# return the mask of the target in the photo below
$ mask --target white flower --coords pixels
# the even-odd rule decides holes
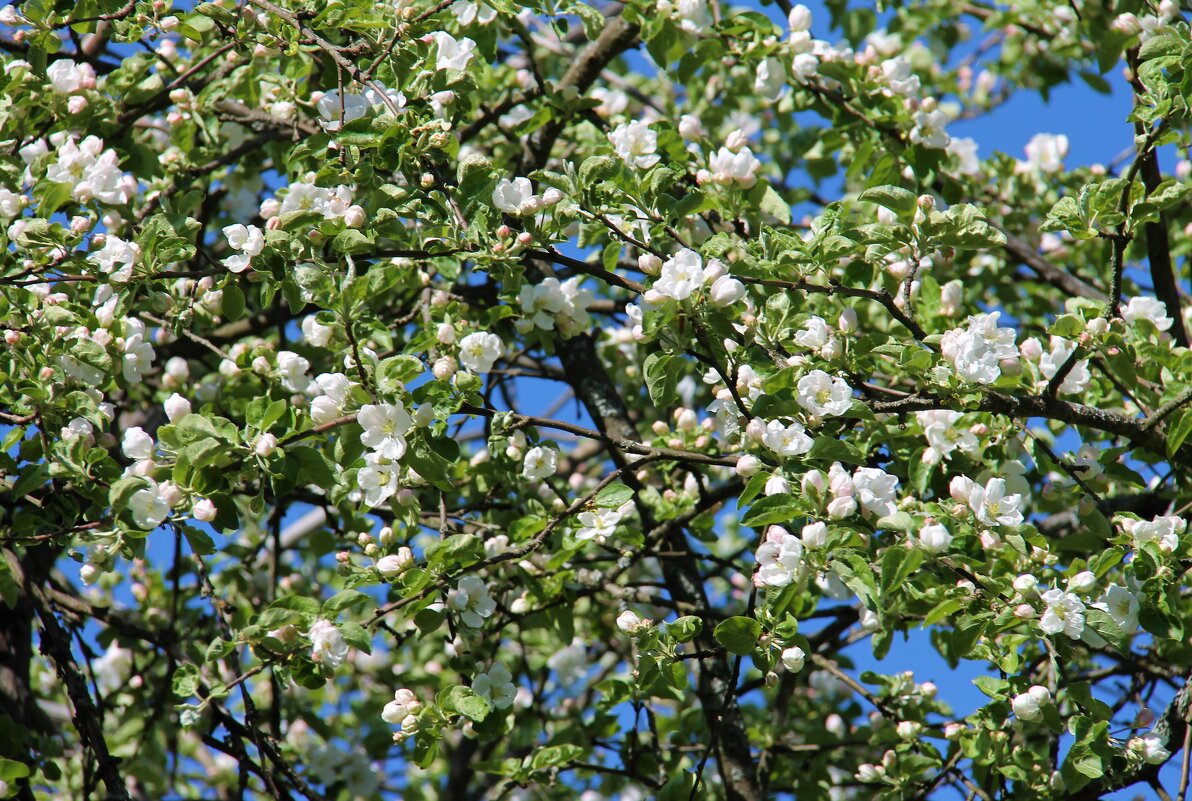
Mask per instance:
[[[156,355],[154,348],[145,339],[145,332],[144,325],[138,320],[126,320],[126,333],[122,363],[122,374],[125,380],[131,384],[139,383],[144,372],[149,370]]]
[[[746,287],[741,281],[729,275],[723,275],[715,279],[709,291],[709,297],[713,304],[720,307],[729,306],[738,302],[746,296]]]
[[[258,227],[251,225],[234,224],[223,228],[222,232],[227,239],[230,247],[239,253],[225,258],[222,263],[233,273],[242,273],[249,265],[251,258],[261,253],[264,247],[264,234]]]
[[[403,457],[407,448],[405,436],[413,426],[413,421],[400,400],[393,403],[367,404],[361,408],[356,419],[363,429],[360,438],[361,442],[384,459],[397,460]]]
[[[570,645],[557,651],[548,658],[547,663],[548,667],[556,673],[559,685],[566,687],[575,682],[586,670],[591,663],[588,657],[583,641],[577,637],[573,639]]]
[[[1128,635],[1133,633],[1137,630],[1140,604],[1136,595],[1125,587],[1118,585],[1111,585],[1100,601],[1092,604],[1093,607],[1107,612],[1123,632]]]
[[[657,164],[661,160],[657,153],[657,133],[650,128],[649,123],[641,120],[618,125],[608,136],[616,152],[628,166],[640,169],[647,169]]]
[[[790,11],[788,15],[788,27],[792,33],[807,31],[812,27],[812,13],[806,5],[800,4],[796,4]]]
[[[381,716],[384,721],[393,725],[400,725],[408,716],[415,715],[421,710],[422,705],[411,690],[404,688],[395,691],[394,700],[387,703],[382,712]]]
[[[1149,733],[1145,736],[1131,738],[1127,745],[1127,749],[1129,753],[1136,756],[1148,765],[1163,765],[1170,757],[1170,751],[1165,747],[1163,739],[1159,734]]]
[[[878,468],[865,468],[857,469],[851,479],[857,493],[856,497],[862,508],[880,517],[893,514],[895,510],[895,498],[899,484],[898,478]]]
[[[595,108],[596,113],[607,119],[622,114],[629,106],[629,97],[625,92],[615,89],[609,89],[598,85],[589,92],[592,99],[600,101],[600,105]]]
[[[480,628],[484,620],[492,615],[496,608],[496,604],[483,580],[472,574],[460,579],[456,588],[448,592],[447,606],[459,614],[461,621],[470,628]]]
[[[756,552],[756,560],[759,567],[754,576],[754,585],[778,587],[786,586],[802,577],[804,571],[803,558],[803,544],[799,538],[780,526],[772,525],[767,528],[765,539]]]
[[[491,370],[495,361],[504,356],[504,347],[499,337],[489,332],[475,332],[464,337],[460,342],[460,361],[465,368],[477,373],[487,372]]]
[[[523,462],[522,476],[530,480],[540,480],[554,475],[557,469],[557,451],[550,447],[536,446],[527,452]]]
[[[80,417],[75,417],[65,426],[61,429],[60,434],[63,439],[70,440],[82,437],[87,438],[93,438],[94,428],[90,422],[84,418]]]
[[[88,261],[98,265],[103,272],[108,274],[113,282],[125,283],[131,279],[135,265],[139,262],[141,255],[141,248],[135,243],[126,241],[114,235],[109,234],[105,237],[103,248],[88,255]]]
[[[812,53],[808,52],[796,54],[793,60],[791,72],[795,80],[801,83],[806,83],[818,75],[819,62],[819,58]]]
[[[826,524],[822,522],[813,522],[803,526],[801,530],[801,539],[804,546],[809,549],[815,549],[822,548],[827,542],[828,532],[828,528]]]
[[[1166,306],[1155,298],[1144,296],[1139,296],[1130,299],[1121,312],[1123,319],[1133,325],[1143,320],[1149,321],[1158,331],[1167,331],[1173,325],[1173,319],[1166,314]]]
[[[736,153],[726,147],[722,147],[709,158],[709,168],[714,182],[723,185],[735,183],[744,188],[751,188],[756,182],[756,172],[761,168],[761,162],[755,158],[749,147],[743,147]]]
[[[630,610],[625,610],[617,617],[616,622],[617,627],[622,631],[626,633],[631,633],[648,624],[647,621],[643,621],[637,614]]]
[[[987,385],[995,382],[1001,375],[1001,362],[1005,359],[1017,359],[1019,354],[1015,342],[1014,329],[996,326],[1001,312],[995,312],[970,316],[967,329],[954,329],[945,333],[941,343],[941,351],[944,357],[953,364],[958,374],[966,381]]]
[[[928,148],[943,149],[949,145],[950,139],[945,129],[949,121],[948,115],[941,109],[936,108],[930,111],[919,111],[915,113],[914,118],[915,123],[910,133],[911,142]]]
[[[664,296],[679,301],[687,299],[695,291],[703,286],[705,279],[705,272],[700,254],[684,247],[664,262],[659,278],[654,282],[653,289]]]
[[[516,177],[511,181],[505,178],[499,180],[493,191],[492,196],[493,205],[500,210],[514,216],[532,214],[538,211],[541,206],[540,199],[533,194],[532,184],[528,178],[522,177]]]
[[[1014,696],[1011,702],[1012,709],[1015,715],[1020,719],[1028,722],[1040,720],[1043,716],[1043,710],[1051,701],[1051,695],[1047,688],[1040,685],[1034,685],[1026,692]]]
[[[275,452],[279,444],[277,437],[267,432],[260,435],[256,440],[253,446],[253,450],[255,454],[263,458],[267,458]]]
[[[979,521],[987,525],[996,525],[1015,526],[1021,524],[1023,520],[1021,509],[1023,499],[1021,494],[1006,495],[1006,479],[994,477],[988,480],[984,486],[974,484],[968,496],[968,503]]]
[[[766,424],[765,432],[762,438],[762,443],[781,456],[788,457],[798,456],[806,453],[811,449],[813,442],[812,438],[807,435],[804,428],[800,423],[795,422],[786,427],[780,420],[772,420]]]
[[[136,426],[126,430],[123,435],[121,449],[124,455],[131,460],[138,461],[152,458],[155,448],[154,439],[140,427]]]
[[[1048,634],[1064,633],[1070,638],[1079,639],[1084,629],[1086,606],[1074,593],[1066,593],[1059,589],[1052,589],[1045,592],[1040,596],[1047,607],[1039,620],[1042,631]]]
[[[977,436],[969,429],[957,426],[964,414],[948,410],[931,410],[916,413],[916,419],[922,427],[928,444],[941,458],[946,458],[956,449],[966,452],[974,452],[978,446]]]
[[[312,645],[311,661],[322,664],[333,669],[339,666],[348,655],[349,648],[338,628],[328,621],[320,619],[313,624],[310,630],[309,635]]]
[[[214,502],[209,499],[199,499],[193,505],[191,511],[192,516],[197,520],[201,522],[210,522],[214,520],[217,515],[218,510]]]
[[[806,654],[799,646],[793,646],[783,650],[781,654],[781,661],[784,667],[788,672],[795,673],[801,671],[804,665]]]
[[[310,315],[302,319],[301,328],[304,340],[310,345],[314,347],[325,347],[328,343],[334,331],[334,326],[329,325],[325,325],[319,322],[316,315]]]
[[[512,705],[518,691],[512,680],[512,676],[509,670],[501,663],[495,663],[488,671],[480,674],[473,681],[472,689],[479,696],[489,701],[495,709],[507,709]]]
[[[131,649],[122,648],[117,641],[113,641],[101,656],[91,661],[91,670],[99,690],[104,694],[113,693],[125,687],[133,664],[133,653]]]
[[[46,169],[46,180],[55,183],[64,183],[72,185],[72,195],[75,200],[85,203],[94,200],[111,205],[128,203],[136,192],[136,181],[132,176],[121,173],[118,164],[118,157],[114,150],[104,150],[102,140],[95,136],[89,136],[78,142],[73,136],[65,139],[57,151],[57,160]]]
[[[828,325],[822,317],[812,316],[807,321],[804,328],[797,332],[794,336],[796,343],[803,347],[813,350],[818,350],[827,344],[831,335]]]
[[[767,57],[758,64],[754,84],[754,92],[761,96],[772,99],[777,97],[784,87],[787,76],[782,64],[777,58]]]
[[[449,7],[461,26],[469,26],[475,23],[482,25],[488,25],[497,18],[497,11],[483,2],[464,0],[458,0]]]
[[[1048,380],[1053,378],[1075,350],[1076,345],[1070,341],[1061,337],[1053,335],[1050,339],[1051,351],[1041,354],[1038,362],[1040,373]],[[1061,393],[1067,394],[1080,393],[1086,389],[1091,380],[1091,376],[1088,366],[1088,360],[1078,360],[1065,377],[1059,388]]]
[[[679,21],[679,27],[689,33],[699,33],[707,27],[712,24],[712,19],[706,0],[658,0],[656,7],[660,13],[672,13]]]
[[[130,511],[136,526],[143,530],[152,530],[163,523],[169,514],[170,508],[158,484],[151,479],[145,479],[147,485],[133,493],[128,502]]]
[[[575,534],[577,539],[586,541],[597,538],[606,539],[614,533],[616,526],[620,523],[622,516],[618,510],[599,508],[592,511],[585,511],[577,515],[582,526]]]
[[[1186,528],[1187,524],[1183,518],[1176,516],[1159,516],[1150,521],[1137,521],[1129,520],[1123,521],[1123,527],[1133,536],[1136,548],[1148,542],[1156,542],[1160,550],[1170,554],[1179,548],[1180,538]]]
[[[1066,135],[1054,135],[1046,133],[1039,133],[1034,135],[1025,147],[1029,167],[1043,173],[1055,173],[1063,170],[1063,160],[1068,153],[1069,141]]]
[[[278,369],[283,387],[289,391],[300,393],[305,392],[310,383],[310,378],[306,374],[310,366],[309,361],[296,353],[287,350],[278,352],[277,358]]]
[[[437,46],[436,71],[451,70],[462,71],[466,69],[473,55],[476,44],[471,38],[456,39],[450,34],[444,31],[438,31],[429,35]]]
[[[0,187],[0,218],[7,220],[19,216],[29,201],[25,195],[10,190],[4,187]]]
[[[797,402],[810,414],[823,417],[843,414],[851,408],[852,400],[852,389],[844,379],[831,376],[827,373],[817,369],[800,378],[797,384]]]
[[[168,420],[172,423],[178,422],[191,412],[191,404],[187,399],[177,393],[172,393],[163,404],[164,410]]]
[[[970,176],[978,175],[981,171],[980,161],[977,156],[978,144],[975,139],[952,137],[948,143],[947,150],[957,161],[958,165],[956,171],[960,174]]]
[[[927,551],[933,553],[945,552],[950,546],[953,538],[951,534],[943,524],[928,524],[919,530],[918,537],[919,544]]]
[[[909,96],[918,94],[920,87],[920,82],[918,76],[914,74],[910,63],[905,57],[900,56],[883,61],[881,67],[884,76],[892,91],[898,94]]]
[[[364,494],[364,504],[370,507],[378,506],[396,494],[399,486],[400,466],[397,462],[385,459],[372,450],[364,454],[365,466],[357,471],[357,483]]]
[[[80,91],[88,77],[93,78],[94,74],[90,65],[85,64],[81,65],[69,59],[61,59],[55,61],[46,68],[46,74],[55,93],[67,95]]]

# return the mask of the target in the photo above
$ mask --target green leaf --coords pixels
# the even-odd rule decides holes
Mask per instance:
[[[908,190],[900,187],[889,185],[868,188],[859,195],[859,200],[876,204],[893,211],[900,216],[912,216],[917,206],[917,196]]]
[[[690,801],[692,791],[695,786],[696,776],[688,770],[683,772],[669,779],[659,792],[657,796],[657,801]]]
[[[747,512],[741,517],[741,525],[749,527],[758,528],[772,524],[781,524],[788,523],[800,516],[799,505],[794,495],[784,493],[768,496],[757,500]]]
[[[5,758],[0,758],[0,781],[11,782],[23,778],[30,776],[30,767],[24,763]]]
[[[829,462],[837,461],[860,466],[868,464],[865,456],[861,451],[851,444],[841,440],[828,437],[817,437],[814,441],[812,447],[805,458],[809,460],[821,460]]]
[[[351,607],[360,605],[371,600],[369,596],[362,592],[352,589],[346,589],[337,593],[322,604],[322,613],[327,616],[334,615],[343,610]]]
[[[246,306],[245,295],[237,283],[229,282],[223,289],[221,308],[223,316],[229,321],[238,320],[244,313]]]
[[[880,584],[882,595],[887,595],[895,588],[900,586],[923,561],[924,557],[923,551],[917,548],[908,548],[897,546],[888,547],[882,557]]]
[[[198,669],[195,665],[188,663],[183,663],[175,670],[172,681],[173,693],[180,698],[187,698],[192,696],[196,693],[200,680],[200,674]]]
[[[600,491],[596,496],[593,503],[598,507],[605,508],[617,508],[632,500],[633,496],[633,491],[623,483],[619,482],[614,482]]]
[[[675,364],[677,357],[654,352],[648,355],[644,362],[644,371],[648,393],[653,403],[660,409],[666,409],[674,405],[678,399],[676,388],[680,376],[680,371]]]
[[[689,615],[681,617],[672,622],[667,625],[667,632],[676,642],[685,643],[693,640],[701,633],[703,626],[703,621],[698,617]]]
[[[564,765],[577,759],[584,753],[584,749],[575,745],[559,745],[543,747],[537,750],[531,759],[530,766],[533,770],[540,770],[546,768]]]
[[[740,616],[736,616],[723,621],[715,627],[713,635],[716,642],[732,653],[739,655],[747,655],[753,652],[761,632],[761,624],[756,619]]]
[[[460,714],[476,722],[482,722],[492,709],[488,700],[476,694],[471,688],[460,685],[455,685],[439,693],[435,702],[444,712]]]
[[[1166,449],[1168,457],[1173,457],[1179,450],[1192,431],[1192,409],[1180,411],[1174,420],[1169,424],[1166,439]]]
[[[758,204],[761,211],[773,216],[784,224],[789,225],[792,220],[790,205],[784,200],[772,186],[766,184]]]

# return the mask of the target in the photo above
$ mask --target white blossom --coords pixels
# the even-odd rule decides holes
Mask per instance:
[[[1134,539],[1135,547],[1140,548],[1143,544],[1154,541],[1162,552],[1171,553],[1178,549],[1180,544],[1180,537],[1185,531],[1187,524],[1183,518],[1176,516],[1157,516],[1150,521],[1132,520],[1128,519],[1123,521],[1123,526]]]
[[[438,31],[429,35],[437,47],[435,69],[439,71],[449,70],[462,71],[466,69],[474,54],[476,43],[470,38],[457,39],[445,31]]]
[[[622,517],[621,513],[614,509],[598,508],[594,510],[581,512],[578,517],[582,527],[576,532],[576,538],[585,541],[599,538],[599,542],[613,535]]]
[[[500,210],[513,216],[519,216],[536,213],[541,207],[541,199],[534,195],[532,185],[529,179],[524,177],[515,177],[512,181],[503,177],[497,183],[492,194],[493,205]]]
[[[722,147],[709,158],[709,169],[713,181],[719,184],[724,185],[735,183],[744,188],[750,188],[755,184],[757,179],[756,174],[762,163],[756,158],[748,147],[741,148],[737,153],[726,147]]]
[[[308,635],[312,644],[311,660],[333,669],[339,666],[348,655],[349,648],[340,631],[335,625],[326,620],[319,619],[313,624]]]
[[[363,501],[367,507],[376,507],[395,495],[399,487],[400,466],[397,462],[386,459],[372,450],[364,454],[365,466],[359,469],[356,477],[358,486],[363,493]]]
[[[995,312],[970,316],[966,329],[954,329],[946,332],[941,342],[941,351],[945,359],[949,360],[964,380],[985,385],[992,384],[1001,376],[1002,360],[1018,358],[1018,350],[1015,344],[1015,333],[1013,329],[997,326],[1001,312]]]
[[[1021,494],[1006,494],[1007,483],[1004,478],[995,477],[988,479],[985,485],[973,484],[968,496],[968,503],[978,520],[987,525],[1017,526],[1023,522],[1022,507],[1023,499]]]
[[[1063,160],[1068,153],[1069,141],[1066,135],[1054,135],[1046,133],[1039,133],[1034,135],[1025,147],[1029,167],[1039,172],[1048,174],[1057,173],[1063,169]]]
[[[88,256],[88,261],[97,265],[113,282],[126,283],[131,279],[134,268],[140,260],[141,254],[141,248],[135,243],[126,241],[117,236],[109,234],[105,238],[103,247]]]
[[[489,332],[474,332],[463,338],[460,342],[460,361],[464,367],[476,373],[490,372],[494,363],[504,355],[504,347],[499,337]]]
[[[310,364],[308,360],[296,353],[286,350],[277,353],[277,366],[283,387],[289,391],[300,393],[305,392],[310,383],[310,379],[307,374]]]
[[[558,454],[554,448],[542,446],[536,446],[527,452],[523,462],[522,475],[529,480],[540,480],[554,475],[557,469]]]
[[[475,575],[461,577],[455,589],[449,591],[447,603],[448,607],[459,614],[461,621],[470,628],[480,628],[486,618],[490,617],[496,609],[496,604],[483,580]]]
[[[407,448],[405,436],[413,426],[413,422],[402,402],[399,400],[392,403],[369,404],[362,406],[357,416],[357,421],[363,429],[360,438],[361,443],[375,452],[379,457],[389,460],[398,460],[404,456]]]
[[[758,569],[754,576],[754,583],[759,586],[783,587],[801,578],[804,571],[803,558],[803,544],[798,537],[780,526],[772,525],[767,528],[765,538],[756,553]]]
[[[179,422],[191,412],[191,404],[186,398],[177,393],[172,393],[163,404],[163,408],[169,421],[173,423]]]
[[[780,420],[773,420],[766,423],[765,432],[762,438],[762,443],[780,456],[789,457],[798,456],[806,453],[811,449],[813,442],[812,438],[807,435],[803,426],[798,421],[785,426]]]
[[[472,689],[477,695],[489,701],[495,709],[506,709],[511,706],[517,693],[517,689],[513,682],[511,673],[504,665],[498,662],[493,664],[488,671],[481,673],[474,678]]]
[[[835,416],[845,414],[852,406],[852,389],[844,379],[832,376],[821,370],[814,370],[798,380],[796,387],[797,391],[796,400],[809,414],[820,416]]]
[[[913,96],[918,94],[920,90],[920,82],[918,76],[914,74],[911,64],[905,57],[900,56],[882,61],[881,68],[882,72],[891,90],[895,93],[907,96]]]
[[[168,502],[164,497],[159,485],[151,479],[144,479],[147,485],[132,494],[128,502],[129,510],[136,526],[143,530],[152,530],[162,524],[169,515],[170,509]]]
[[[793,673],[801,671],[804,665],[806,654],[799,646],[793,646],[783,650],[781,654],[781,662],[786,671]]]
[[[1040,373],[1048,380],[1052,379],[1076,349],[1075,343],[1061,337],[1053,335],[1050,339],[1051,350],[1041,354],[1038,362]],[[1088,367],[1088,359],[1077,360],[1061,383],[1059,391],[1064,394],[1082,393],[1091,381],[1091,374]]]
[[[1173,319],[1166,314],[1166,305],[1155,298],[1144,296],[1138,296],[1130,299],[1122,309],[1121,316],[1127,322],[1134,325],[1143,320],[1150,322],[1158,331],[1168,331],[1173,324]]]
[[[852,477],[852,483],[855,488],[857,501],[864,510],[880,517],[891,515],[895,510],[895,499],[899,483],[898,478],[878,468],[863,467],[856,470]]]
[[[221,230],[228,241],[229,247],[238,253],[224,259],[222,263],[233,273],[240,273],[248,268],[251,258],[262,253],[264,246],[264,234],[258,227],[251,225],[234,224],[225,227]]]
[[[921,547],[932,553],[940,553],[945,551],[950,547],[953,537],[944,525],[937,523],[922,526],[918,534],[918,541]]]
[[[139,426],[127,428],[123,435],[121,447],[122,453],[131,460],[138,461],[152,458],[155,448],[154,439]]]
[[[1095,602],[1090,606],[1107,612],[1124,634],[1132,634],[1138,629],[1139,621],[1140,603],[1137,596],[1127,588],[1120,585],[1111,585],[1099,601]]]
[[[640,169],[647,169],[657,164],[661,158],[657,153],[657,133],[651,129],[649,123],[641,120],[618,125],[608,136],[617,154],[628,166]]]
[[[1040,627],[1044,633],[1052,635],[1062,633],[1073,639],[1079,639],[1084,631],[1086,606],[1074,593],[1067,593],[1062,590],[1054,588],[1042,593],[1041,597],[1046,607],[1039,621]]]
[[[1014,696],[1011,702],[1013,712],[1019,719],[1028,722],[1041,720],[1043,716],[1043,709],[1051,703],[1051,695],[1047,688],[1040,685],[1034,685],[1026,692]]]

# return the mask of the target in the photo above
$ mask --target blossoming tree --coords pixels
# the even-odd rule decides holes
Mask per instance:
[[[1191,734],[1187,639],[1192,393],[1186,291],[1191,166],[1174,149],[1187,141],[1192,34],[1173,1],[903,2],[883,12],[835,0],[817,12],[779,0],[764,13],[710,0],[608,3],[243,0],[171,5],[169,0],[23,0],[0,11],[0,238],[0,376],[0,797],[31,799],[843,799],[1092,799],[1128,786],[1183,799]],[[1133,99],[1119,136],[1131,149],[1111,164],[1069,168],[1066,137],[1039,133],[1018,159],[948,133],[955,122],[1074,80]],[[980,699],[959,709],[937,687],[973,681]]]

